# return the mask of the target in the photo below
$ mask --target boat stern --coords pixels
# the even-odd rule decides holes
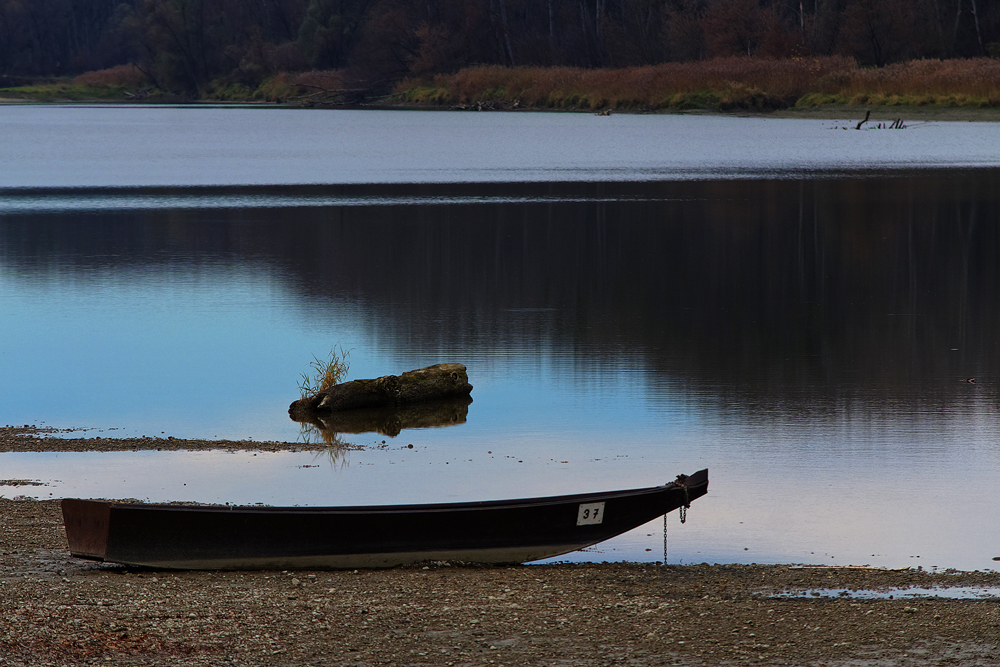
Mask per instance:
[[[106,554],[109,531],[111,503],[74,499],[63,499],[61,505],[69,548],[72,556],[95,560],[104,560]]]

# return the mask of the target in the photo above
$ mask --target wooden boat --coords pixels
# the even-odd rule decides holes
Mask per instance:
[[[63,499],[62,508],[71,554],[81,558],[141,566],[182,569],[320,569],[389,567],[427,561],[453,561],[484,563],[520,563],[561,555],[604,541],[681,507],[707,493],[707,469],[660,486],[618,491],[524,499],[439,504],[330,507],[205,506],[119,503],[76,499]]]

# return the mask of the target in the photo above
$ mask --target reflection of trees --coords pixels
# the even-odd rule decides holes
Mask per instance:
[[[793,357],[803,360],[811,378],[850,372],[887,376],[957,372],[935,350],[970,346],[994,360],[993,333],[999,330],[996,311],[998,230],[995,225],[976,223],[997,219],[994,171],[971,175],[801,181],[748,181],[578,187],[592,196],[643,194],[667,201],[572,202],[517,205],[342,209],[303,217],[282,251],[293,276],[303,267],[301,291],[314,300],[351,294],[370,304],[379,323],[374,329],[390,331],[394,322],[408,321],[409,344],[463,349],[479,346],[538,344],[598,351],[613,341],[626,341],[635,348],[681,350],[707,372],[729,375]],[[511,309],[555,308],[547,314],[519,315]],[[337,248],[337,262],[321,261],[326,248]],[[392,276],[409,276],[403,285]]]
[[[0,246],[44,264],[51,255],[77,257],[83,273],[94,256],[123,255],[138,266],[156,265],[180,254],[195,263],[249,256],[281,270],[304,309],[314,314],[346,299],[370,313],[370,335],[388,346],[455,352],[473,349],[547,349],[610,368],[619,362],[618,349],[642,353],[650,382],[665,378],[712,387],[719,379],[790,397],[815,395],[815,389],[858,379],[896,392],[915,382],[941,382],[943,395],[962,390],[957,378],[998,373],[1000,328],[1000,171],[966,170],[907,175],[797,180],[657,183],[343,187],[323,189],[326,193],[529,197],[536,202],[213,211],[208,222],[198,210],[59,216],[7,216],[0,230]]]

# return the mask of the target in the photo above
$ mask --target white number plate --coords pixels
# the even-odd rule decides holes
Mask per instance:
[[[577,525],[579,526],[584,525],[601,524],[603,521],[605,502],[598,502],[596,503],[588,503],[580,504],[578,512]]]

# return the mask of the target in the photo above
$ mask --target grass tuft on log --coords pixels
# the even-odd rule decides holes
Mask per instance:
[[[299,387],[301,398],[305,399],[340,383],[346,378],[349,370],[349,351],[345,351],[341,346],[337,346],[330,351],[328,360],[317,357],[309,364],[314,374],[302,373]]]

